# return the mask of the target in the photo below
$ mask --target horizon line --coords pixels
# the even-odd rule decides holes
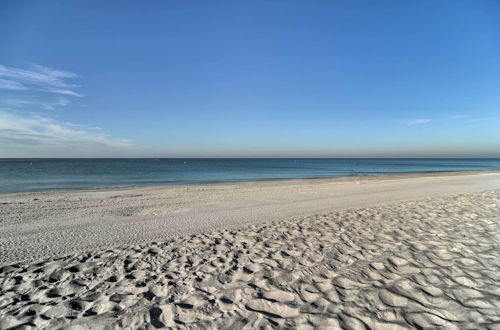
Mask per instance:
[[[278,157],[280,156],[272,157],[205,157],[200,157],[0,157],[0,159],[70,159],[500,159],[500,156],[492,157],[485,156],[475,157],[454,157],[450,156],[436,157],[426,157],[422,156],[410,157],[384,157],[380,156],[370,157],[357,156],[351,157],[291,157]]]

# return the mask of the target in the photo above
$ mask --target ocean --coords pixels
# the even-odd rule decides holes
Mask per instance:
[[[208,159],[158,159],[149,158],[145,159],[0,159],[0,193],[24,192],[63,189],[78,189],[112,187],[168,185],[284,179],[360,176],[383,174],[419,173],[430,172],[453,171],[493,170],[500,169],[500,159],[480,159],[368,158],[327,158],[315,159],[294,158]]]

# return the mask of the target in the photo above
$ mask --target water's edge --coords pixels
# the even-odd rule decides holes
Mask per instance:
[[[317,182],[321,182],[327,180],[334,182],[341,182],[346,183],[351,182],[355,182],[363,180],[377,180],[406,179],[428,177],[471,175],[491,174],[500,173],[500,170],[481,170],[459,171],[433,171],[423,172],[401,173],[377,174],[353,176],[319,177],[289,178],[264,179],[258,180],[222,181],[213,181],[189,183],[169,184],[141,185],[128,185],[102,186],[86,188],[60,188],[13,192],[0,192],[0,197],[11,195],[27,195],[39,193],[62,193],[85,192],[95,192],[118,191],[134,189],[138,189],[157,188],[157,189],[190,187],[212,185],[248,184],[257,183],[293,183],[306,181]]]
[[[24,192],[117,188],[151,186],[176,186],[183,185],[264,181],[325,178],[368,177],[379,175],[451,172],[500,170],[500,159],[438,159],[364,158],[306,159],[276,158],[228,159],[222,159],[0,159],[0,194]]]

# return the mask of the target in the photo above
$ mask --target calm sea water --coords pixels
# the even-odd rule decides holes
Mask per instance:
[[[500,169],[500,159],[381,159],[376,159],[0,159],[0,193],[62,189],[76,189],[102,187],[170,185],[217,182],[226,182],[277,179],[336,177],[356,175],[367,175],[447,171],[482,170]]]

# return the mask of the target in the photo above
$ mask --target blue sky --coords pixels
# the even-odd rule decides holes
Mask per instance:
[[[44,1],[2,0],[0,4],[0,157],[383,157],[500,157],[500,1],[494,1],[106,1]]]

